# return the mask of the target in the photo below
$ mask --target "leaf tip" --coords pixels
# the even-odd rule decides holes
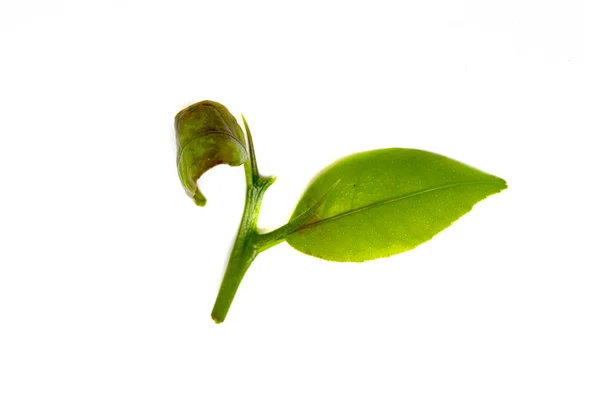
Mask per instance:
[[[196,205],[201,207],[205,206],[207,201],[206,199],[198,189],[197,188],[193,196],[193,199]]]
[[[500,192],[508,188],[508,184],[507,184],[506,180],[503,179],[499,177],[494,177],[497,179],[498,183],[498,192]]]

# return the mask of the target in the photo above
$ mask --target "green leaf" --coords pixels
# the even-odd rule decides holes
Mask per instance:
[[[194,200],[197,205],[202,206],[206,205],[206,199],[198,188],[197,181],[204,172],[219,164],[228,164],[232,166],[238,166],[244,163],[248,157],[243,131],[229,111],[221,104],[211,101],[203,101],[185,108],[175,116],[175,127],[177,143],[177,165],[180,180],[187,194]]]
[[[337,187],[327,195],[315,213],[285,239],[290,245],[303,253],[331,261],[359,262],[389,256],[410,250],[430,239],[472,209],[475,204],[492,194],[498,193],[507,187],[504,180],[443,156],[421,150],[392,148],[358,153],[337,161],[319,174],[309,186],[296,207],[291,220],[302,214],[339,180]]]

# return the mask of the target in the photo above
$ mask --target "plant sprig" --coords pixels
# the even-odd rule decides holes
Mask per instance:
[[[318,174],[303,194],[288,223],[268,233],[258,233],[257,222],[263,196],[276,177],[263,177],[259,172],[251,133],[246,120],[242,114],[245,135],[236,120],[223,105],[210,101],[203,101],[192,105],[179,112],[175,119],[178,153],[177,162],[180,179],[187,193],[197,205],[204,206],[207,202],[195,183],[205,171],[219,164],[244,165],[246,180],[246,200],[238,232],[212,313],[213,321],[220,323],[224,321],[243,277],[255,258],[262,252],[284,241],[303,253],[331,261],[360,262],[393,255],[412,249],[430,239],[469,211],[478,202],[507,188],[504,180],[443,156],[420,150],[397,148],[381,149],[354,154],[337,161]]]

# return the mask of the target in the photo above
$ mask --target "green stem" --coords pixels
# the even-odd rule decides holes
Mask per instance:
[[[256,241],[257,234],[256,229],[256,224],[260,207],[265,190],[272,183],[274,179],[259,178],[258,182],[253,182],[247,186],[246,197],[246,202],[241,222],[221,286],[211,316],[216,323],[220,323],[224,321],[239,286],[248,268],[260,251]]]
[[[290,234],[296,230],[315,213],[326,197],[338,184],[339,180],[328,190],[306,211],[285,225],[271,232],[264,234],[259,234],[256,227],[263,196],[268,187],[275,181],[275,177],[261,177],[258,171],[252,138],[246,119],[242,116],[246,130],[248,141],[249,156],[244,165],[246,177],[246,199],[243,213],[238,232],[221,285],[211,316],[216,323],[223,322],[227,314],[242,280],[249,267],[259,253],[281,242]]]
[[[258,172],[253,143],[250,131],[244,118],[250,155],[244,165],[246,177],[246,198],[244,210],[236,238],[225,273],[211,316],[216,323],[223,322],[233,301],[238,288],[249,266],[259,253],[263,250],[257,240],[259,235],[256,228],[260,208],[265,191],[275,181],[275,177],[261,177]]]

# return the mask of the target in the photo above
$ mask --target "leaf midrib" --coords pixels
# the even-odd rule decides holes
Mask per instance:
[[[504,181],[494,180],[476,180],[474,181],[467,181],[435,186],[431,188],[419,190],[396,197],[380,201],[352,210],[347,211],[300,227],[291,233],[306,229],[344,217],[353,214],[366,210],[412,197],[435,191],[463,185],[488,184],[500,184]]]

